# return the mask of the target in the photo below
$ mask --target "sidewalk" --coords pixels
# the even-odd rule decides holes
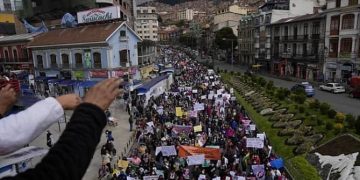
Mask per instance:
[[[115,140],[113,143],[117,151],[117,157],[114,157],[112,164],[114,164],[123,151],[129,141],[130,137],[134,133],[129,131],[128,114],[125,110],[125,105],[118,100],[116,100],[109,108],[113,116],[118,119],[118,126],[112,127],[106,126],[104,131],[107,129],[112,131],[113,136]],[[97,147],[93,158],[83,178],[85,180],[97,180],[98,174],[98,170],[101,165],[102,158],[100,154],[101,146],[106,143],[105,131],[102,135],[100,142]],[[52,125],[49,129],[53,135],[54,142],[56,142],[60,136],[66,125],[63,121],[60,125],[60,132],[58,123]],[[47,148],[46,141],[46,132],[45,132],[33,141],[30,145]],[[32,162],[34,167],[42,159],[38,158],[34,158]],[[72,112],[66,112],[66,116],[67,122],[69,122]]]
[[[314,86],[317,87],[324,83],[320,82],[314,81],[311,81],[304,79],[288,76],[284,77],[274,75],[267,72],[259,72],[255,74],[262,76],[260,77],[268,77],[272,78],[279,79],[291,82],[295,82],[299,83],[301,82],[305,82],[305,81],[310,83]],[[233,65],[227,63],[223,61],[214,60],[215,64],[214,70],[215,68],[215,71],[217,67],[224,70],[226,69],[228,72],[231,71],[244,73],[247,71],[248,67],[246,66],[242,66],[237,64]],[[201,62],[205,62],[208,60],[199,58],[197,60]],[[209,60],[210,63],[212,63],[212,60]],[[223,67],[222,67],[218,65],[222,65]],[[225,69],[224,67],[225,65],[226,67]]]

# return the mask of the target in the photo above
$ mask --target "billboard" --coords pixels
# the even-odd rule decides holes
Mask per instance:
[[[86,10],[88,11],[82,11],[77,13],[78,24],[79,23],[89,23],[99,21],[103,21],[107,20],[116,19],[120,18],[120,7],[118,6],[111,6],[107,7],[101,8]]]

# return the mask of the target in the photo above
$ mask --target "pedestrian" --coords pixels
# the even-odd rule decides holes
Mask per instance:
[[[130,114],[129,118],[130,132],[132,131],[133,125],[133,116],[131,115]]]
[[[47,131],[47,135],[46,133],[47,139],[47,145],[50,149],[53,145],[52,140],[52,134],[48,129]]]

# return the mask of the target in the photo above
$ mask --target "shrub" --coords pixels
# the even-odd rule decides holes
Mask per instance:
[[[274,88],[274,82],[272,81],[268,81],[266,85],[267,89],[269,89],[269,90]]]
[[[233,75],[234,73],[234,71],[230,71],[230,75]]]
[[[346,115],[345,119],[349,126],[349,127],[353,129],[355,125],[356,120],[354,116],[351,114],[346,114]]]
[[[296,103],[294,106],[295,109],[298,109],[299,107]]]
[[[344,125],[341,123],[335,123],[334,126],[335,133],[338,134],[342,132],[344,128]]]
[[[317,125],[320,126],[324,124],[323,120],[320,118],[318,119],[317,120]]]
[[[222,72],[227,73],[228,71],[226,69]]]
[[[242,75],[241,72],[237,72],[237,75],[240,76]]]
[[[282,88],[276,91],[276,98],[280,100],[284,100],[286,96]]]
[[[304,106],[300,106],[298,110],[299,110],[299,113],[304,113],[305,111],[305,107]]]
[[[310,116],[310,114],[307,110],[305,113],[305,116]]]
[[[335,117],[337,123],[344,123],[345,119],[346,118],[344,114],[340,112],[338,112]]]
[[[295,101],[300,104],[303,104],[304,103],[306,99],[306,95],[304,94],[299,94],[295,96]]]
[[[329,118],[335,118],[335,117],[337,113],[335,110],[331,109],[327,111],[329,112],[327,113]]]
[[[328,130],[332,130],[333,128],[333,123],[329,121],[326,123],[326,127],[324,127]]]
[[[221,73],[221,71],[219,67],[217,67],[216,70],[217,73]]]
[[[355,127],[356,133],[360,135],[360,116],[358,116],[356,122],[355,123]]]
[[[330,105],[326,103],[322,103],[320,106],[320,110],[321,114],[327,114],[327,113],[329,110],[330,109]]]
[[[261,87],[265,87],[265,86],[267,83],[265,79],[261,77],[259,77],[258,82],[259,85],[260,83]]]
[[[309,107],[310,105],[310,108],[314,109],[318,109],[320,107],[320,103],[318,99],[313,100],[315,101],[310,102]]]

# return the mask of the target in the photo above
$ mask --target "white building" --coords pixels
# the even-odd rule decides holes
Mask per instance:
[[[345,81],[353,75],[360,75],[360,37],[360,0],[327,0],[326,19],[325,45],[326,53],[326,58],[324,67],[323,71],[324,71],[325,80],[338,82],[341,81]]]
[[[280,20],[280,19],[298,16],[307,14],[311,14],[319,10],[321,6],[325,5],[325,0],[284,0],[280,1],[274,0],[269,0],[259,8],[259,13],[255,20],[255,26],[257,26],[255,34],[255,57],[256,63],[261,64],[264,70],[271,71],[270,59],[271,61],[271,29],[270,25],[275,22]]]
[[[0,12],[9,12],[17,10],[21,10],[23,7],[22,0],[0,0]]]
[[[223,12],[225,13],[216,14],[214,17],[213,22],[214,26],[213,30],[216,31],[217,31],[225,27],[229,27],[232,28],[233,32],[237,37],[238,33],[238,26],[240,21],[244,15],[243,14],[239,14],[232,12]]]
[[[156,8],[154,7],[147,6],[145,7],[136,7],[136,15],[135,28],[138,35],[142,38],[148,40],[154,41],[158,41],[158,29],[159,25],[158,20],[158,16],[156,12]]]
[[[188,21],[193,20],[194,14],[194,13],[193,9],[187,9],[186,7],[186,9],[178,11],[177,14],[177,19],[180,20],[184,20]]]

